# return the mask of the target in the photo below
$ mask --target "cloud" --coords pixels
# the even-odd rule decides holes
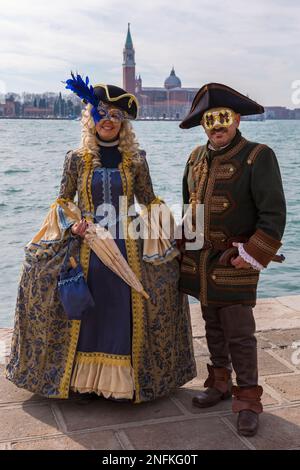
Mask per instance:
[[[34,87],[27,91],[61,90],[61,80],[65,79],[71,68],[90,75],[92,80],[122,84],[122,54],[128,21],[130,21],[134,45],[136,52],[137,73],[141,72],[144,86],[161,86],[173,65],[184,86],[200,87],[206,81],[222,81],[233,86],[266,104],[282,104],[290,106],[290,86],[293,81],[300,78],[299,62],[300,40],[299,36],[300,6],[291,0],[251,0],[212,1],[204,0],[186,0],[182,2],[155,0],[150,2],[110,0],[54,0],[47,2],[32,0],[2,0],[0,26],[0,78],[9,90],[22,91],[24,85]]]

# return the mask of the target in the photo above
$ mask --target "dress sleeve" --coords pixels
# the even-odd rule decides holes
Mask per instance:
[[[76,221],[80,220],[81,216],[80,210],[73,201],[77,190],[77,167],[76,156],[73,151],[69,151],[65,156],[59,194],[56,200],[52,203],[39,231],[34,236],[26,246],[46,242],[46,243],[59,241],[63,238],[65,233]],[[61,206],[60,202],[65,205],[67,212]]]
[[[142,218],[144,228],[143,249],[143,261],[155,264],[161,264],[170,261],[174,258],[179,255],[174,237],[175,229],[175,222],[172,213],[161,198],[155,196],[149,169],[145,156],[141,153],[138,158],[136,172],[134,193],[139,204],[143,205],[143,209],[140,217]]]
[[[146,159],[145,152],[141,152],[137,157],[137,168],[135,178],[134,193],[137,199],[138,203],[147,206],[153,202],[156,198],[154,192],[151,178],[148,164]]]
[[[62,174],[59,194],[58,198],[66,200],[73,201],[76,194],[77,188],[77,181],[78,173],[76,157],[75,153],[72,151],[68,151],[65,157]]]

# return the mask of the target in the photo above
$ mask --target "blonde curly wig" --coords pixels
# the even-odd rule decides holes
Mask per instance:
[[[92,155],[92,162],[93,168],[94,168],[102,164],[99,157],[99,148],[100,144],[97,135],[95,123],[91,113],[92,105],[88,104],[82,112],[81,123],[82,127],[81,138],[81,142],[79,150],[79,154],[83,156],[87,152]],[[118,148],[121,153],[135,154],[139,152],[139,144],[137,140],[130,121],[126,118],[122,123],[119,136],[119,144]]]

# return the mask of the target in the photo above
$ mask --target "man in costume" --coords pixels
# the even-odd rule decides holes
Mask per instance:
[[[195,96],[189,113],[180,125],[183,130],[202,125],[209,139],[206,145],[196,147],[189,157],[183,179],[183,194],[184,204],[204,204],[204,243],[202,249],[185,251],[182,259],[181,274],[181,289],[199,299],[205,324],[207,342],[212,364],[208,366],[208,377],[204,385],[207,389],[193,398],[193,405],[203,408],[211,406],[233,395],[233,411],[238,413],[237,427],[240,435],[251,436],[257,432],[259,415],[262,411],[261,397],[263,390],[258,384],[257,349],[255,334],[255,322],[252,309],[255,305],[257,285],[260,271],[273,260],[282,261],[276,253],[280,247],[285,225],[286,207],[279,166],[273,150],[266,145],[247,141],[238,129],[241,115],[259,114],[265,112],[263,107],[235,90],[219,83],[211,83],[202,87]],[[231,363],[236,374],[237,387],[231,385]]]

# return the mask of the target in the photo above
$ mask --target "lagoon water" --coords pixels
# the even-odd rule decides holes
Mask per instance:
[[[1,217],[0,242],[0,327],[8,327],[13,325],[14,311],[21,265],[24,257],[23,248],[38,230],[51,204],[57,196],[59,188],[64,158],[67,151],[78,147],[80,135],[80,123],[75,121],[15,120],[0,119],[0,213]],[[298,247],[300,242],[300,196],[299,191],[300,171],[300,121],[267,121],[263,122],[242,122],[241,130],[245,138],[267,144],[273,148],[278,158],[282,173],[288,208],[287,226],[281,251],[287,258],[282,265],[273,262],[262,274],[258,293],[259,297],[271,297],[300,294],[299,270],[300,260],[300,251]],[[178,122],[140,122],[134,124],[141,147],[145,149],[156,193],[169,204],[181,203],[181,180],[185,163],[190,152],[197,144],[206,142],[205,134],[199,127],[184,131],[179,129]]]

